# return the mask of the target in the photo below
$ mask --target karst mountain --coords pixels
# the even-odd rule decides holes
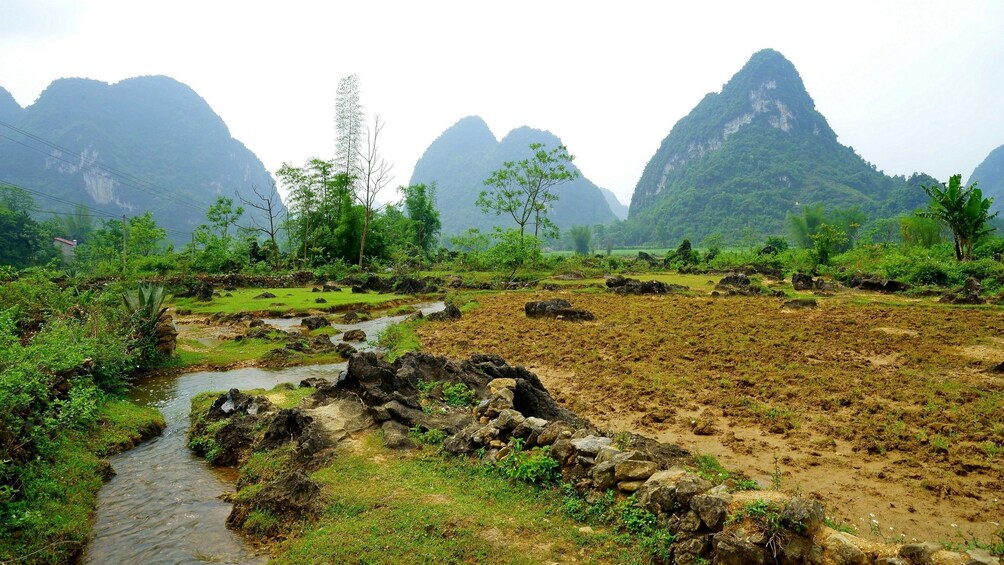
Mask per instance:
[[[38,209],[48,212],[72,212],[75,203],[86,204],[97,218],[141,214],[150,209],[158,225],[167,228],[170,240],[185,241],[192,229],[206,221],[205,212],[219,194],[236,200],[235,192],[253,198],[251,188],[270,189],[272,178],[258,158],[239,141],[233,138],[225,123],[197,93],[184,84],[164,76],[142,76],[110,84],[95,80],[76,78],[59,79],[50,84],[32,105],[22,109],[6,90],[0,89],[0,180],[31,190]]]
[[[475,205],[479,192],[485,189],[484,182],[494,170],[501,169],[505,161],[517,161],[531,157],[529,146],[533,143],[544,143],[550,150],[562,144],[561,139],[549,132],[526,127],[515,128],[499,142],[481,117],[471,116],[462,119],[442,133],[426,150],[415,166],[410,183],[436,184],[436,204],[440,211],[444,235],[455,234],[470,228],[489,230],[494,226],[509,226],[513,220],[504,217],[485,214]],[[615,216],[599,188],[585,177],[579,176],[576,180],[558,187],[555,192],[560,196],[548,217],[562,229],[572,226],[602,224],[614,220]],[[569,149],[574,156],[574,148]]]
[[[689,114],[677,122],[646,166],[632,196],[629,217],[637,227],[640,241],[671,243],[686,237],[696,241],[716,231],[732,241],[748,228],[759,234],[784,234],[786,214],[799,213],[802,206],[823,204],[827,209],[858,206],[872,218],[886,216],[924,206],[928,199],[918,184],[931,178],[920,174],[910,178],[888,176],[841,143],[823,115],[816,108],[793,64],[777,51],[768,49],[757,52],[717,93],[708,93]]]

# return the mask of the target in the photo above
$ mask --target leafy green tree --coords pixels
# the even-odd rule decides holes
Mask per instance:
[[[577,255],[587,255],[590,253],[592,240],[592,231],[589,226],[574,226],[569,229],[569,234],[572,241],[574,250]]]
[[[439,211],[435,208],[435,183],[430,185],[418,184],[402,188],[404,195],[404,207],[410,220],[414,223],[412,243],[428,257],[432,255],[437,243],[437,239],[442,227]]]
[[[157,251],[166,238],[166,230],[158,226],[152,216],[152,212],[148,211],[142,215],[129,218],[126,238],[129,255],[146,257]]]
[[[846,244],[848,240],[847,234],[839,227],[823,223],[816,232],[812,235],[813,247],[813,254],[818,264],[828,265],[832,254]]]
[[[52,236],[30,216],[30,211],[34,206],[33,200],[28,193],[16,187],[0,185],[0,265],[10,265],[19,268],[42,263],[54,257],[56,252],[52,245]]]
[[[234,201],[231,197],[218,196],[213,205],[211,205],[207,212],[207,218],[210,222],[210,226],[216,230],[220,238],[225,241],[229,241],[229,228],[237,223],[244,212],[244,208],[241,206],[234,208]]]
[[[489,189],[480,192],[476,203],[483,212],[510,216],[517,225],[520,239],[524,238],[527,226],[531,221],[535,224],[533,234],[535,241],[540,236],[557,237],[558,229],[547,216],[550,205],[559,198],[553,190],[561,184],[569,182],[578,177],[578,171],[569,167],[573,158],[562,145],[548,151],[544,144],[534,143],[529,146],[533,157],[519,161],[506,161],[501,169],[494,171],[484,183]]]
[[[83,243],[94,229],[94,222],[89,210],[86,206],[78,204],[74,207],[74,212],[66,215],[59,216],[59,223],[63,236],[79,243]]]
[[[908,246],[916,246],[928,248],[941,242],[941,238],[942,226],[935,220],[924,215],[924,211],[920,211],[908,216],[904,216],[899,219],[899,230],[900,236],[904,244]]]
[[[798,245],[804,248],[813,248],[813,242],[812,235],[816,233],[825,221],[825,207],[822,205],[806,205],[802,207],[802,215],[788,214],[789,227],[793,238]]]
[[[925,216],[942,222],[950,228],[953,235],[956,258],[960,261],[973,259],[973,247],[980,239],[994,230],[988,224],[998,213],[989,213],[994,198],[983,198],[982,192],[975,183],[964,187],[961,182],[961,175],[953,175],[947,184],[922,186],[930,198],[930,206]]]

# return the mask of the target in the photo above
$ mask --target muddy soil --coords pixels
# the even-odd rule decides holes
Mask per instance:
[[[781,488],[821,499],[834,522],[850,524],[862,536],[882,540],[999,541],[1004,505],[1004,374],[990,370],[1004,359],[1004,316],[999,308],[958,308],[917,301],[880,303],[858,294],[820,300],[817,309],[782,310],[782,300],[770,298],[667,296],[621,296],[540,291],[479,297],[480,306],[453,323],[421,325],[419,332],[426,352],[459,357],[488,352],[535,371],[560,403],[611,431],[630,430],[716,457],[728,468],[740,470],[769,488],[780,481]],[[591,323],[525,318],[524,302],[561,297],[597,316]]]

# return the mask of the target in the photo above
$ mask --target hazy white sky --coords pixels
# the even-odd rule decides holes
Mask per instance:
[[[193,87],[227,123],[233,136],[246,144],[274,172],[284,160],[298,165],[311,156],[332,156],[335,88],[341,76],[358,73],[365,112],[380,114],[385,124],[383,149],[395,166],[396,184],[406,184],[421,153],[441,132],[466,115],[480,114],[498,137],[521,124],[549,130],[562,138],[586,176],[627,203],[643,168],[677,120],[686,115],[707,92],[716,91],[760,48],[776,48],[795,64],[816,104],[842,141],[888,174],[927,172],[943,180],[957,172],[967,176],[992,149],[1004,143],[1004,1],[987,1],[679,2],[505,1],[272,1],[0,0],[0,83],[25,107],[53,80],[62,77],[86,77],[111,82],[138,75],[165,74]]]

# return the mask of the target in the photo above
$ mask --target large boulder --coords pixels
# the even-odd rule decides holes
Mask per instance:
[[[301,319],[301,325],[308,330],[312,331],[329,326],[328,320],[323,316],[309,316]]]
[[[595,319],[594,315],[586,310],[573,308],[571,304],[565,300],[558,298],[536,302],[527,302],[524,307],[525,315],[529,318],[540,318],[544,317],[560,319],[568,321],[590,321]]]

